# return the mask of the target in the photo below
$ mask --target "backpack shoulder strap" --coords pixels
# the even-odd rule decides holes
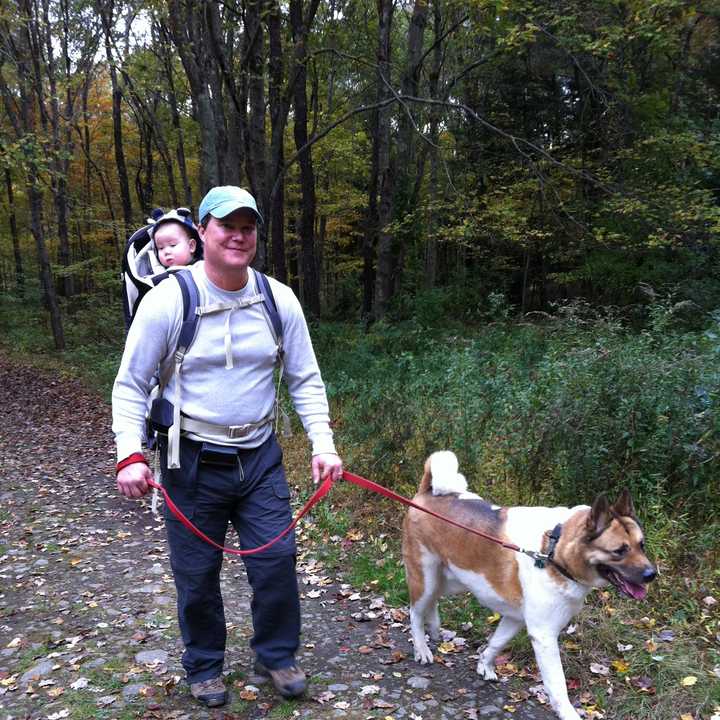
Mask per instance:
[[[278,341],[278,344],[282,346],[282,339],[283,335],[282,328],[282,322],[278,312],[276,303],[267,276],[256,270],[258,289],[264,296],[264,305]]]
[[[199,316],[196,311],[199,304],[199,290],[192,274],[189,270],[179,270],[173,274],[180,286],[183,304],[183,311],[182,324],[176,351],[185,354],[195,338]]]

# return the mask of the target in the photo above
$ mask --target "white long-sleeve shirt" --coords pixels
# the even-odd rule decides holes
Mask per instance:
[[[195,339],[181,364],[181,410],[189,418],[219,425],[241,425],[262,420],[272,414],[275,397],[274,372],[277,346],[260,302],[231,311],[229,321],[233,367],[227,370],[225,342],[228,310],[201,316]],[[179,282],[169,277],[150,291],[140,304],[128,334],[122,360],[112,393],[113,425],[119,461],[140,450],[144,439],[147,404],[158,366],[162,377],[170,376],[162,395],[172,402],[176,396],[175,379],[172,373],[173,358],[180,332],[183,305]],[[335,453],[326,394],[301,307],[291,288],[268,277],[282,323],[284,355],[284,374],[292,401],[312,444],[312,454]],[[240,291],[225,291],[212,284],[206,276],[203,261],[190,267],[198,287],[201,305],[243,301],[259,292],[254,271],[250,268],[248,284]],[[273,426],[269,423],[235,440],[192,434],[191,438],[247,448],[258,447],[270,434]]]

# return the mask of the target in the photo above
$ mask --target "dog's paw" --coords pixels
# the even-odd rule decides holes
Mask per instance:
[[[433,655],[426,643],[424,646],[416,646],[414,652],[414,659],[418,662],[422,664],[432,664],[434,660]]]
[[[498,678],[493,665],[487,665],[481,657],[478,662],[476,670],[478,675],[482,676],[484,680],[489,681],[497,681]]]

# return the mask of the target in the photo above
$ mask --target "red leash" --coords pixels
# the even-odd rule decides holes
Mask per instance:
[[[525,552],[522,548],[512,543],[507,542],[476,529],[453,520],[445,516],[420,505],[409,499],[387,488],[367,479],[349,472],[343,470],[343,478],[348,481],[369,490],[431,515],[445,522],[514,551]]]
[[[333,483],[332,479],[328,478],[323,481],[293,520],[291,524],[276,537],[264,545],[252,549],[242,550],[222,546],[215,542],[195,526],[182,512],[172,500],[164,487],[152,480],[147,481],[149,485],[162,493],[170,511],[188,530],[215,548],[229,554],[244,556],[259,553],[269,548],[293,530],[301,518],[309,512],[329,491]]]
[[[147,483],[162,493],[170,511],[186,528],[212,546],[226,553],[236,555],[249,555],[261,552],[269,548],[294,529],[300,519],[308,513],[330,490],[334,481],[328,477],[319,486],[286,529],[275,538],[264,545],[252,549],[242,550],[225,547],[216,543],[195,526],[191,522],[174,503],[164,487],[151,480]],[[538,554],[527,551],[512,543],[507,542],[444,516],[420,505],[402,495],[372,481],[344,470],[342,474],[343,479],[361,487],[431,515],[447,523],[500,545],[505,548],[534,556]]]

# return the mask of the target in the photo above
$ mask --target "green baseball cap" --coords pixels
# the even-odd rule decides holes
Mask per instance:
[[[251,210],[256,216],[258,220],[262,222],[262,217],[258,210],[255,199],[248,191],[236,186],[217,186],[210,189],[201,202],[199,208],[199,223],[209,214],[216,218],[223,218],[235,211],[241,209]]]

